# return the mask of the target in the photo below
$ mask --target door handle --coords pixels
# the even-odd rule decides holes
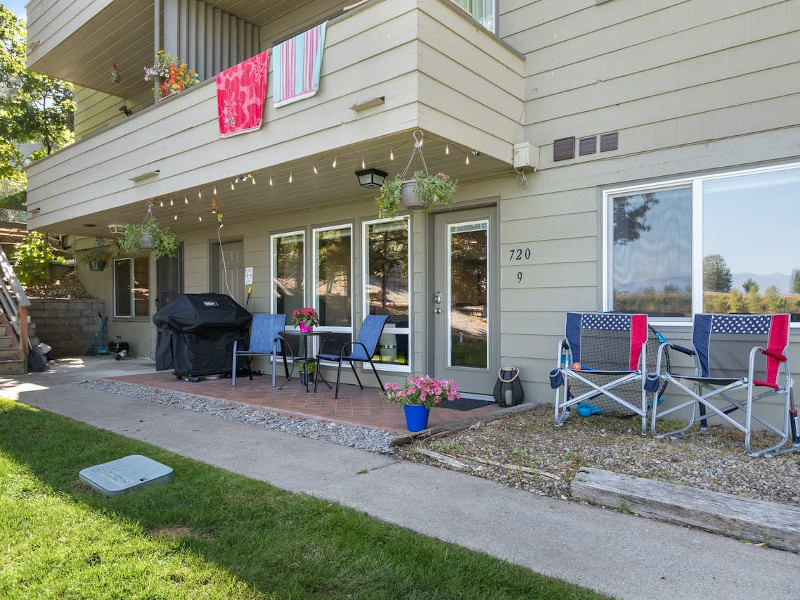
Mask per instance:
[[[442,314],[441,302],[442,304],[442,294],[439,290],[433,293],[433,301],[436,306],[434,308],[434,314]]]

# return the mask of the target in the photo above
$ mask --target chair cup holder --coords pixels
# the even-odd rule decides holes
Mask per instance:
[[[660,378],[658,374],[651,373],[647,375],[644,384],[644,389],[650,393],[654,393],[658,391],[660,382]]]
[[[549,375],[551,388],[556,389],[563,384],[563,376],[562,372],[560,368],[557,368],[550,371]]]

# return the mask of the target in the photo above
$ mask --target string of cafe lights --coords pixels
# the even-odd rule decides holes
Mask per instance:
[[[367,162],[364,156],[350,154],[340,155],[334,154],[329,156],[323,155],[316,160],[287,170],[273,171],[267,170],[262,174],[258,174],[258,181],[255,174],[251,173],[242,174],[230,180],[229,185],[231,193],[240,185],[248,182],[254,186],[263,181],[267,187],[272,188],[279,186],[284,182],[288,185],[294,184],[296,177],[304,174],[319,175],[325,165],[330,164],[331,169],[341,168],[343,164],[354,164],[363,170],[367,168]],[[223,191],[219,189],[219,184],[209,184],[197,188],[196,191],[187,191],[182,194],[161,197],[158,201],[159,208],[166,209],[173,208],[182,202],[187,206],[196,195],[196,201],[203,201],[205,191],[205,197],[211,196],[210,213],[215,216],[219,213],[217,201]],[[449,156],[454,153],[464,155],[464,165],[470,165],[473,158],[480,156],[480,152],[475,150],[467,150],[448,141],[441,140],[430,136],[415,141],[420,146],[432,144],[441,147],[444,155]],[[397,156],[394,151],[394,147],[390,147],[388,157],[390,162],[395,162]],[[197,214],[198,222],[203,222],[203,212]],[[172,221],[178,221],[179,215],[175,211]]]

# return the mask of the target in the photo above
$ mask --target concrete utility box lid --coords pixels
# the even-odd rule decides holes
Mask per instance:
[[[144,456],[138,455],[130,455],[116,460],[86,468],[79,472],[79,480],[84,483],[102,495],[112,497],[119,495],[157,483],[168,482],[173,479],[173,469]]]

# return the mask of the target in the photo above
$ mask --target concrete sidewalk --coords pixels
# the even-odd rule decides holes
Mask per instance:
[[[153,369],[151,362],[115,362],[77,359],[73,362],[62,361],[48,372],[0,380],[0,395],[118,433],[295,492],[303,492],[363,511],[371,516],[507,560],[544,574],[560,578],[621,598],[791,598],[800,576],[800,556],[742,543],[732,539],[570,502],[541,497],[478,478],[240,423],[85,388],[83,380]]]

